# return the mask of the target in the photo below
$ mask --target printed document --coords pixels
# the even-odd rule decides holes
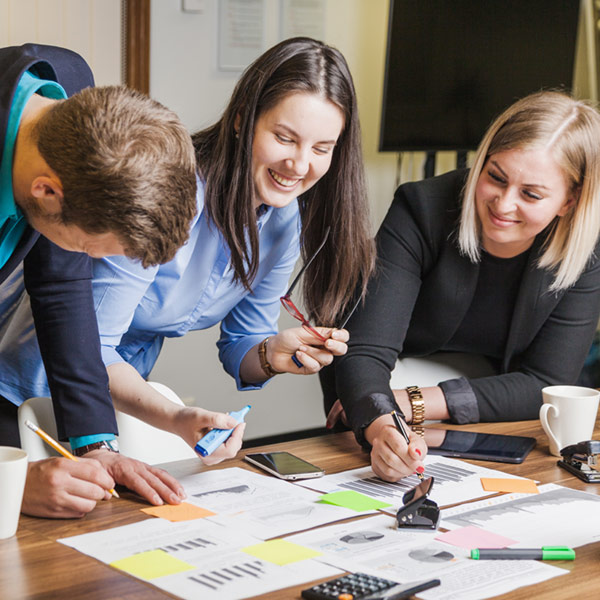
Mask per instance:
[[[514,476],[454,459],[440,456],[426,456],[425,461],[425,476],[434,476],[434,485],[429,497],[440,506],[444,506],[488,496],[496,492],[486,492],[481,485],[481,478],[519,478]],[[351,489],[392,504],[396,510],[403,505],[402,497],[409,490],[416,486],[420,481],[415,474],[394,483],[385,482],[375,475],[370,466],[325,476],[321,478],[296,482],[296,484],[323,492],[333,492]]]
[[[203,472],[180,479],[188,497],[186,501],[211,510],[217,514],[207,519],[248,533],[263,540],[289,533],[303,530],[328,523],[375,512],[371,510],[360,513],[348,508],[320,502],[321,494],[294,485],[282,480],[235,467],[226,469]]]
[[[509,494],[443,510],[441,526],[450,529],[472,525],[518,540],[520,547],[562,546],[575,547],[594,542],[600,541],[600,496],[552,484],[539,485],[539,494]]]
[[[281,565],[243,551],[244,547],[255,548],[261,541],[241,531],[230,530],[204,519],[175,523],[163,519],[153,518],[144,521],[107,530],[62,539],[57,541],[122,570],[178,597],[191,600],[234,600],[253,596],[322,578],[340,575],[341,571],[336,568],[312,559],[298,560]],[[144,570],[144,562],[156,561],[156,552],[164,553],[157,563],[173,567],[170,571],[157,577],[153,575],[151,567]],[[128,558],[134,567],[125,567]]]
[[[441,586],[419,593],[417,597],[429,600],[481,600],[511,591],[519,587],[534,584],[568,572],[567,571],[538,561],[528,560],[475,561],[468,558],[469,551],[433,539],[440,533],[436,531],[413,530],[409,531],[395,528],[395,519],[387,515],[380,515],[346,523],[338,524],[291,536],[286,540],[323,552],[318,560],[352,572],[360,571],[402,583],[426,579],[440,578]]]

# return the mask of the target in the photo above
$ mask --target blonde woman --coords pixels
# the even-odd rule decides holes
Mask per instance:
[[[378,234],[378,275],[371,283],[365,304],[349,322],[350,339],[348,354],[335,360],[335,384],[323,377],[329,427],[344,413],[359,442],[372,447],[372,467],[383,478],[393,481],[417,469],[426,451],[425,442],[412,432],[410,451],[391,421],[390,411],[400,409],[409,425],[438,418],[456,423],[537,419],[544,385],[574,383],[581,369],[599,319],[600,304],[600,255],[597,248],[600,226],[600,116],[594,107],[557,92],[539,92],[517,102],[498,117],[484,137],[470,171],[458,171],[400,187]],[[480,378],[454,378],[430,387],[419,388],[419,380],[407,389],[392,389],[389,379],[399,357],[427,356],[439,352],[471,352],[486,357],[493,367],[493,375]]]

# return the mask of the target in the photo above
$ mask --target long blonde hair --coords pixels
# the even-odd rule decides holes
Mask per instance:
[[[550,292],[568,288],[578,280],[593,253],[600,234],[600,115],[595,107],[585,101],[576,100],[564,93],[551,91],[543,91],[528,96],[516,102],[497,118],[489,128],[479,146],[464,189],[458,240],[460,251],[474,262],[480,260],[481,226],[476,212],[475,193],[476,185],[487,159],[494,154],[509,150],[548,149],[566,177],[570,193],[575,197],[575,205],[565,216],[555,218],[538,263],[538,267],[556,271]]]

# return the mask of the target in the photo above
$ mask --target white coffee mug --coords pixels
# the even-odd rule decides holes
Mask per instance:
[[[590,388],[567,385],[546,387],[542,389],[543,403],[539,413],[541,424],[549,439],[549,445],[550,453],[556,456],[560,456],[560,450],[565,447],[583,441],[592,439],[593,432],[598,410],[600,395],[600,391]]]
[[[0,539],[12,537],[16,532],[19,520],[24,489],[27,472],[27,454],[24,450],[14,447],[0,446]]]

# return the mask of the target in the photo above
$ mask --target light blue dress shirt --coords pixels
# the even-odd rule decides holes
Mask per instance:
[[[255,389],[259,387],[242,382],[239,375],[240,364],[248,351],[267,336],[275,334],[280,310],[279,298],[284,293],[299,252],[300,221],[297,200],[283,208],[266,207],[258,219],[260,238],[260,257],[259,268],[250,293],[239,284],[233,284],[229,249],[217,228],[208,221],[204,206],[204,185],[198,181],[198,213],[192,226],[189,240],[177,253],[173,260],[163,265],[144,269],[139,262],[122,257],[113,257],[94,261],[93,290],[104,362],[107,366],[123,360],[131,364],[144,378],[148,376],[157,359],[165,337],[183,336],[190,330],[206,329],[221,322],[221,335],[218,343],[219,357],[227,372],[235,378],[238,389]]]
[[[198,212],[191,228],[190,239],[169,263],[145,269],[138,262],[120,256],[94,260],[93,289],[104,360],[107,366],[120,361],[129,362],[144,377],[148,376],[157,359],[165,337],[179,337],[191,330],[204,329],[220,323],[219,357],[227,372],[235,379],[239,390],[258,389],[265,385],[243,382],[238,374],[244,355],[265,337],[276,333],[280,307],[279,297],[285,293],[289,278],[299,254],[300,220],[297,200],[282,208],[262,207],[258,222],[260,245],[260,256],[258,272],[250,293],[239,284],[233,284],[229,249],[216,227],[208,221],[204,205],[204,185],[199,181],[197,197]],[[34,331],[29,302],[16,273],[6,285],[0,286],[0,304],[12,318],[0,320],[0,394],[19,404],[28,397],[50,395]]]

